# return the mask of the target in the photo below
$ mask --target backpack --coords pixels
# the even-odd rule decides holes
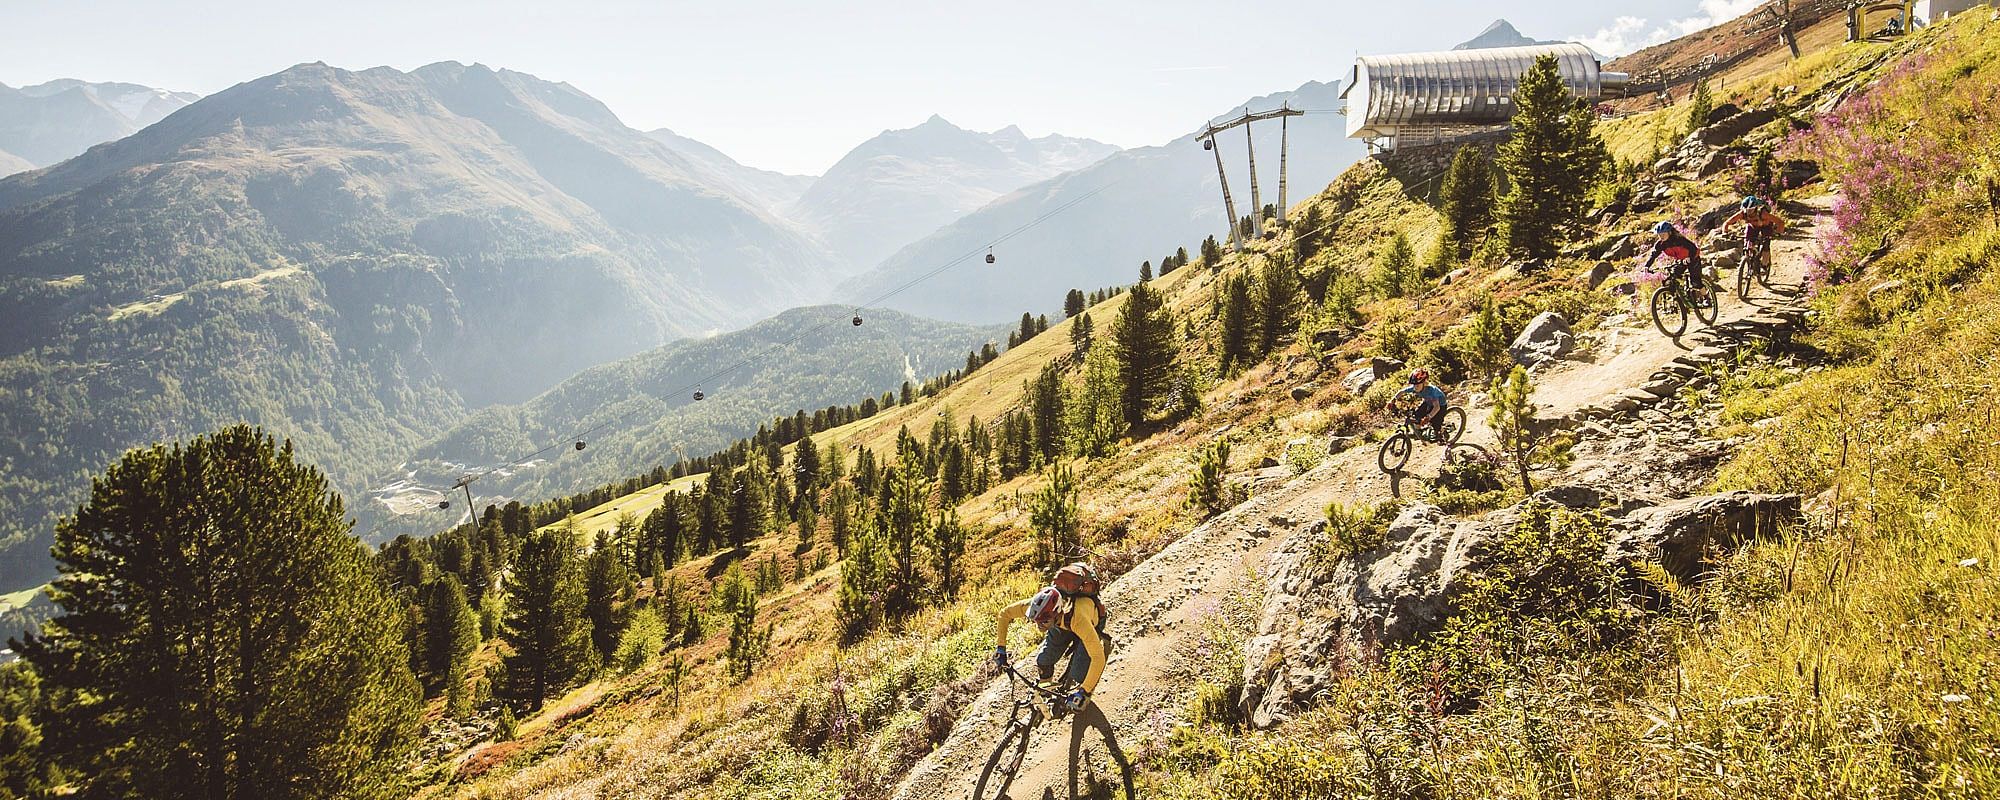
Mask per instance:
[[[1102,580],[1093,568],[1083,562],[1075,562],[1060,568],[1051,582],[1066,597],[1086,596],[1095,599],[1102,587]]]

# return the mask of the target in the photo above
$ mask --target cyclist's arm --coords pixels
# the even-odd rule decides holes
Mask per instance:
[[[1004,608],[999,612],[997,622],[997,632],[998,646],[1005,647],[1008,640],[1008,633],[1012,623],[1017,620],[1025,619],[1029,600],[1022,600]]]
[[[1641,268],[1643,270],[1649,270],[1660,256],[1663,251],[1656,246],[1652,250],[1649,256]]]
[[[1090,665],[1080,687],[1085,693],[1094,693],[1105,665],[1105,655],[1102,642],[1098,632],[1099,613],[1096,601],[1085,602],[1080,598],[1071,615],[1071,630],[1090,659]]]
[[[1787,228],[1787,222],[1781,215],[1772,214],[1767,217],[1771,221],[1772,235],[1782,234]]]
[[[1719,228],[1726,233],[1732,225],[1740,221],[1748,224],[1748,219],[1742,211],[1739,211],[1724,220]]]

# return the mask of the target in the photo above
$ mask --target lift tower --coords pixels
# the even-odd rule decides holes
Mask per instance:
[[[1215,138],[1218,134],[1240,126],[1246,129],[1246,153],[1249,163],[1249,178],[1252,194],[1252,223],[1254,235],[1263,236],[1261,199],[1259,193],[1254,156],[1254,141],[1249,126],[1254,122],[1275,119],[1281,120],[1281,138],[1278,221],[1280,226],[1284,224],[1288,215],[1286,190],[1287,186],[1288,130],[1285,120],[1289,117],[1303,115],[1304,111],[1291,109],[1287,103],[1278,109],[1261,112],[1246,111],[1240,116],[1221,123],[1211,122],[1195,137],[1205,148],[1214,152],[1229,225],[1230,239],[1239,252],[1243,246],[1242,238],[1238,233],[1239,222],[1227,184],[1220,151],[1216,149]]]

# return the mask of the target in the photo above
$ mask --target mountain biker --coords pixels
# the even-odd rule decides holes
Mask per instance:
[[[1656,238],[1650,253],[1642,269],[1650,269],[1654,262],[1663,254],[1684,270],[1683,282],[1695,296],[1704,296],[1709,292],[1701,275],[1699,246],[1679,232],[1678,228],[1668,221],[1661,221],[1652,228]]]
[[[1740,210],[1722,223],[1721,229],[1725,234],[1735,223],[1742,222],[1745,226],[1745,246],[1767,241],[1786,230],[1786,221],[1780,216],[1772,212],[1767,201],[1760,197],[1752,195],[1744,198],[1740,204]],[[1764,247],[1761,256],[1762,266],[1769,268],[1771,258],[1770,248]]]
[[[1409,375],[1409,385],[1399,390],[1391,403],[1399,403],[1407,396],[1415,397],[1418,402],[1407,418],[1414,424],[1429,427],[1436,441],[1444,441],[1444,413],[1447,403],[1446,396],[1442,390],[1429,383],[1429,374],[1426,369],[1418,368]]]
[[[993,657],[995,664],[1005,667],[1009,662],[1006,645],[1009,628],[1014,620],[1028,619],[1046,634],[1033,659],[1044,683],[1053,677],[1055,664],[1068,652],[1071,658],[1062,681],[1075,688],[1061,702],[1071,710],[1080,709],[1088,702],[1100,679],[1105,662],[1103,627],[1105,610],[1095,594],[1099,584],[1095,571],[1080,563],[1061,568],[1053,582],[1028,599],[1010,605],[999,612],[997,623],[998,644]]]

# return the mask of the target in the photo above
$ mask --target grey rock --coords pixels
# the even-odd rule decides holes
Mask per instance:
[[[1731,156],[1727,151],[1717,150],[1705,156],[1696,169],[1697,176],[1704,178],[1718,174],[1729,168],[1731,164]]]
[[[1607,279],[1617,271],[1611,260],[1601,260],[1586,271],[1583,276],[1586,287],[1590,289],[1596,289]]]
[[[1545,311],[1531,319],[1509,347],[1510,353],[1522,364],[1533,366],[1561,358],[1573,348],[1574,341],[1567,322],[1561,315],[1551,311]]]
[[[1302,402],[1310,398],[1317,393],[1319,386],[1315,383],[1309,383],[1294,387],[1290,391],[1290,395],[1294,401],[1298,401]]]
[[[1371,366],[1361,366],[1350,371],[1342,380],[1342,384],[1352,395],[1359,396],[1363,394],[1378,381],[1375,371]]]
[[[1633,257],[1637,251],[1637,245],[1635,241],[1635,236],[1628,235],[1620,238],[1601,254],[1603,259],[1609,261],[1619,261]]]
[[[1758,538],[1774,535],[1784,526],[1799,519],[1801,499],[1796,495],[1768,495],[1740,491],[1676,501],[1637,511],[1615,523],[1605,556],[1614,563],[1629,563],[1636,560],[1659,560],[1676,578],[1696,580],[1707,570],[1704,561],[1710,548],[1732,548]]]
[[[1703,120],[1703,126],[1712,125],[1741,113],[1742,109],[1735,104],[1726,102],[1712,108]]]
[[[1746,110],[1706,126],[1694,133],[1692,137],[1707,145],[1719,147],[1730,143],[1776,118],[1776,111],[1770,108]]]
[[[1371,357],[1368,361],[1368,365],[1373,371],[1374,376],[1378,379],[1385,379],[1404,369],[1406,365],[1402,360],[1382,357]]]
[[[1663,173],[1679,170],[1679,160],[1672,156],[1668,156],[1660,159],[1653,164],[1653,172]]]

